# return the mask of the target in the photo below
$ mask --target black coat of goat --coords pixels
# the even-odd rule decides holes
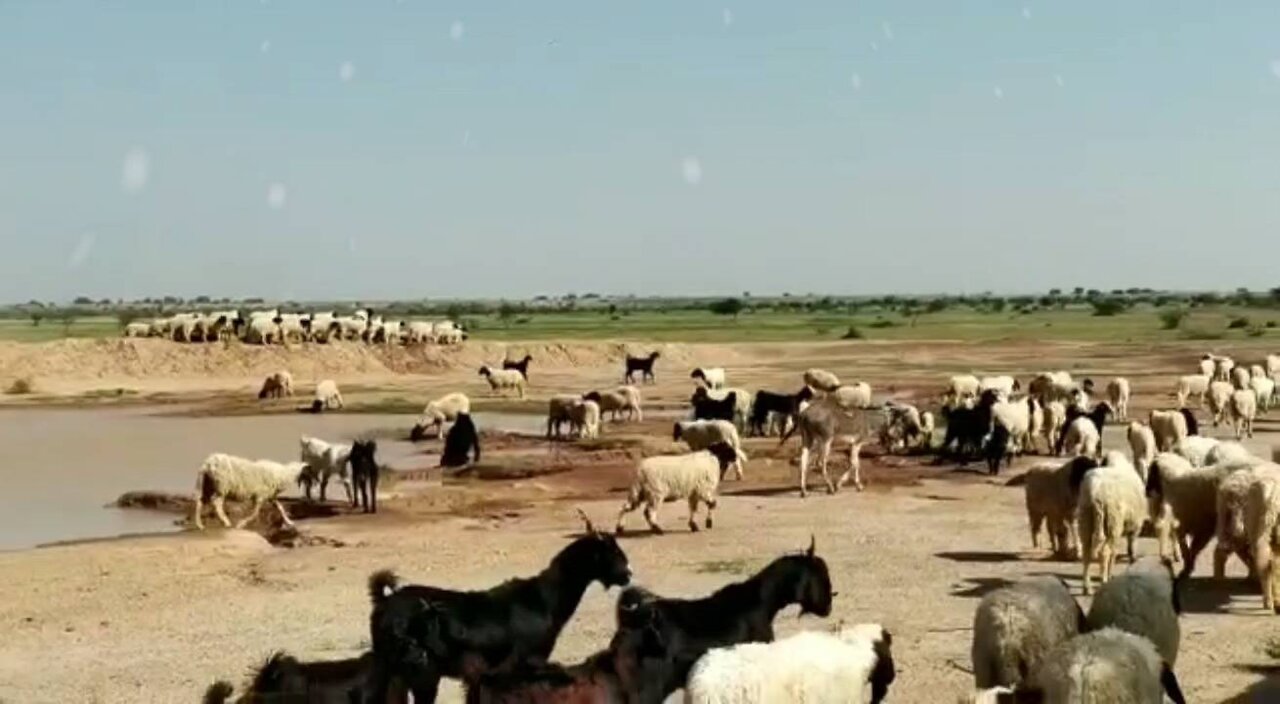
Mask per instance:
[[[752,434],[759,436],[765,436],[769,413],[777,413],[792,418],[797,414],[801,403],[813,398],[813,391],[807,386],[794,394],[783,394],[761,390],[757,392],[754,398],[749,423],[749,428]]]
[[[695,420],[725,420],[731,422],[735,420],[737,399],[736,392],[730,392],[719,400],[711,398],[705,387],[699,387],[692,396],[691,401]]]
[[[481,451],[479,433],[469,413],[459,413],[445,438],[444,448],[440,460],[440,467],[461,467],[467,465],[469,461],[479,462],[481,458]],[[468,458],[474,450],[473,460]]]
[[[962,463],[983,451],[983,440],[990,431],[992,423],[992,407],[998,399],[996,392],[990,390],[983,392],[975,406],[971,408],[963,405],[941,409],[947,424],[946,432],[942,448],[942,455],[950,453]]]
[[[377,488],[379,477],[379,469],[376,459],[376,442],[372,440],[358,440],[353,443],[349,461],[350,461],[353,486],[353,493],[352,500],[353,506],[361,506],[364,513],[377,513]]]
[[[533,358],[527,353],[520,361],[505,359],[502,363],[502,369],[515,370],[519,371],[526,380],[528,380],[528,367]]]
[[[1100,439],[1108,417],[1112,414],[1113,410],[1109,402],[1101,401],[1092,410],[1085,412],[1076,405],[1068,406],[1064,423],[1056,441],[1054,449],[1055,454],[1062,454],[1069,428],[1074,420],[1082,416],[1089,418],[1097,429]]]
[[[407,684],[418,703],[434,702],[440,677],[448,676],[473,681],[480,676],[547,660],[564,625],[576,609],[588,585],[599,581],[604,587],[625,586],[631,581],[628,560],[613,537],[595,531],[588,521],[588,534],[573,541],[552,559],[550,565],[535,577],[513,579],[483,591],[457,591],[421,585],[400,586],[391,572],[378,572],[369,579],[372,602],[371,631],[375,658],[374,701],[380,701],[393,678]]]
[[[231,701],[241,704],[360,704],[365,701],[367,679],[373,668],[373,655],[368,653],[358,658],[334,661],[303,662],[282,652],[276,652],[268,658],[253,676],[246,691],[233,700],[234,689],[230,683],[221,681],[210,686],[205,693],[202,704],[224,704]],[[404,701],[403,694],[395,693],[392,701]],[[383,704],[387,700],[373,700]]]
[[[633,357],[629,355],[626,357],[625,366],[624,383],[632,383],[634,380],[634,372],[642,372],[642,381],[647,381],[656,383],[656,377],[653,371],[654,364],[660,356],[659,351],[653,351],[646,357]]]

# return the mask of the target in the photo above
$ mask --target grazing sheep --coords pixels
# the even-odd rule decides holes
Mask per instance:
[[[1275,401],[1276,387],[1275,381],[1271,378],[1264,376],[1255,376],[1251,378],[1249,388],[1253,390],[1257,398],[1258,411],[1265,413],[1271,409]]]
[[[806,631],[769,643],[747,643],[710,650],[693,666],[685,690],[687,704],[738,704],[780,702],[800,704],[863,704],[865,691],[870,690],[870,704],[878,704],[883,701],[895,676],[890,633],[879,624],[862,624],[849,628],[840,628],[834,633]]]
[[[1227,465],[1195,467],[1182,456],[1172,453],[1161,453],[1156,456],[1146,481],[1146,493],[1149,503],[1149,511],[1158,542],[1160,556],[1171,561],[1182,561],[1181,577],[1185,577],[1191,574],[1198,556],[1213,537],[1217,526],[1216,500],[1219,486],[1229,472]]]
[[[1142,483],[1135,469],[1121,452],[1107,452],[1104,465],[1091,469],[1080,467],[1074,468],[1070,479],[1072,487],[1078,493],[1077,519],[1080,538],[1084,595],[1092,595],[1091,562],[1098,559],[1103,584],[1110,579],[1116,556],[1117,543],[1122,536],[1127,542],[1127,553],[1132,563],[1134,542],[1147,516],[1147,504]]]
[[[469,399],[464,393],[454,392],[438,398],[427,403],[411,431],[410,440],[416,442],[426,437],[427,429],[435,428],[435,437],[439,438],[443,432],[444,422],[453,422],[460,413],[470,413],[471,408]]]
[[[1186,407],[1189,397],[1195,396],[1198,403],[1203,408],[1205,401],[1205,396],[1213,379],[1210,375],[1187,375],[1179,378],[1175,390],[1178,408]]]
[[[1186,704],[1176,677],[1168,664],[1162,661],[1154,646],[1147,639],[1113,628],[1106,629],[1077,636],[1063,643],[1047,654],[1041,667],[1033,674],[1025,696],[1022,691],[1015,693],[1013,701],[1030,701],[1050,703],[1094,702],[1112,704],[1158,704],[1166,694],[1175,704]]]
[[[512,389],[516,391],[518,398],[523,399],[525,395],[526,380],[524,375],[516,370],[494,370],[487,366],[480,367],[478,374],[486,379],[491,388],[492,393],[497,394],[504,390]]]
[[[1222,381],[1214,381],[1210,383],[1206,398],[1208,407],[1212,415],[1212,423],[1215,428],[1222,422],[1227,413],[1234,389],[1230,382]]]
[[[1238,390],[1250,388],[1251,375],[1248,369],[1242,366],[1235,366],[1230,373],[1230,381],[1233,387]]]
[[[656,361],[660,356],[660,352],[654,351],[644,357],[634,357],[627,355],[625,362],[624,384],[630,384],[634,382],[634,372],[641,372],[642,376],[642,382],[656,383],[656,377],[653,370]]]
[[[1179,616],[1182,611],[1178,589],[1178,580],[1174,578],[1171,562],[1150,557],[1145,557],[1100,587],[1085,618],[1088,631],[1097,631],[1109,626],[1149,640],[1166,663],[1175,666],[1180,642]]]
[[[572,415],[571,410],[577,405],[583,402],[583,399],[575,395],[555,395],[550,398],[548,404],[547,430],[546,435],[547,439],[557,438],[561,437],[561,425],[572,422]]]
[[[280,370],[267,376],[263,383],[262,387],[258,394],[258,399],[289,397],[293,396],[293,379],[291,374],[286,370]]]
[[[810,368],[804,372],[803,377],[804,384],[815,391],[825,392],[829,392],[833,391],[840,386],[840,381],[836,375],[828,371],[817,368]]]
[[[251,512],[234,525],[236,529],[242,528],[256,518],[264,502],[271,500],[285,525],[291,527],[293,523],[276,497],[287,487],[296,484],[307,465],[302,462],[280,463],[268,460],[252,460],[221,453],[213,453],[206,458],[197,474],[196,495],[194,504],[193,523],[198,530],[203,530],[203,504],[211,503],[219,520],[229,529],[232,525],[224,510],[224,501],[228,499],[254,502]]]
[[[1182,439],[1197,433],[1191,433],[1188,424],[1188,420],[1194,421],[1194,417],[1187,408],[1173,410],[1152,410],[1149,415],[1148,423],[1155,437],[1157,450],[1163,452],[1172,450]]]
[[[1061,578],[1045,576],[1027,578],[992,591],[984,596],[975,611],[971,651],[972,665],[976,687],[983,689],[999,686],[1015,687],[1023,683],[1052,649],[1078,634],[1084,623],[1084,614]]]
[[[144,321],[135,321],[127,324],[124,329],[123,334],[124,337],[147,337],[151,336],[152,330],[152,324]]]
[[[299,479],[305,490],[305,496],[309,501],[312,497],[311,491],[313,484],[319,482],[319,495],[322,502],[326,500],[326,488],[330,478],[337,476],[344,487],[348,500],[355,504],[351,483],[348,476],[348,466],[352,446],[348,444],[330,443],[315,437],[303,435],[300,439],[299,460],[307,465],[307,469]]]
[[[279,651],[272,654],[255,672],[243,694],[235,700],[236,704],[255,704],[265,702],[305,702],[309,704],[345,704],[364,701],[366,683],[373,670],[374,659],[371,653],[345,660],[304,662]],[[235,689],[229,682],[219,681],[209,687],[202,700],[203,704],[225,704],[230,701]]]
[[[246,343],[263,345],[276,344],[282,342],[282,335],[280,327],[273,319],[256,317],[249,321],[244,339]]]
[[[828,397],[835,405],[847,411],[862,409],[868,409],[872,407],[872,388],[865,382],[859,381],[852,384],[840,386],[830,393]]]
[[[1002,376],[985,377],[980,380],[978,390],[979,396],[983,391],[992,390],[997,392],[1002,400],[1008,400],[1014,392],[1020,390],[1020,383],[1011,376],[1006,375]]]
[[[479,433],[469,413],[459,413],[456,417],[453,425],[446,435],[444,447],[440,460],[440,467],[462,467],[469,463],[468,456],[473,454],[473,461],[478,463],[481,458],[481,450]]]
[[[353,506],[357,505],[361,506],[364,513],[377,513],[377,488],[380,469],[376,461],[376,442],[372,440],[357,440],[353,444],[349,459],[355,492]]]
[[[1116,414],[1117,421],[1128,421],[1128,409],[1131,396],[1131,386],[1129,380],[1123,377],[1117,377],[1110,380],[1107,385],[1107,391],[1108,399]]]
[[[624,516],[643,505],[645,519],[654,533],[664,532],[657,521],[658,510],[663,502],[683,498],[688,501],[690,510],[688,522],[690,530],[696,532],[698,527],[694,519],[700,502],[707,505],[706,528],[713,527],[713,513],[717,503],[717,489],[725,470],[739,460],[739,451],[726,443],[716,442],[704,450],[683,455],[659,456],[642,459],[637,465],[634,478],[618,518],[616,533],[620,535],[624,532]]]
[[[1068,455],[1081,456],[1095,456],[1099,454],[1101,439],[1098,429],[1090,418],[1082,415],[1075,418],[1066,428],[1063,433],[1061,442],[1062,448]]]
[[[1228,407],[1228,413],[1234,427],[1235,436],[1238,440],[1247,437],[1253,438],[1253,427],[1258,408],[1258,401],[1253,389],[1235,390],[1231,395]]]
[[[590,400],[581,400],[569,409],[569,418],[571,431],[575,433],[582,439],[594,439],[599,437],[602,414],[599,404]]]
[[[1207,462],[1208,454],[1221,443],[1217,439],[1200,436],[1188,436],[1180,441],[1172,448],[1172,452],[1185,458],[1194,467],[1204,466]]]
[[[1067,409],[1063,402],[1055,400],[1042,405],[1044,418],[1042,428],[1047,450],[1051,454],[1057,454],[1055,450],[1066,424]]]
[[[318,383],[316,387],[312,404],[309,410],[313,413],[319,413],[323,410],[343,409],[343,401],[337,385],[333,380],[326,379]]]
[[[1134,421],[1129,424],[1127,432],[1127,438],[1132,452],[1134,466],[1145,483],[1149,469],[1157,451],[1157,443],[1155,435],[1150,426],[1140,421]]]
[[[1276,603],[1280,597],[1280,571],[1276,564],[1276,554],[1280,549],[1280,473],[1269,471],[1259,472],[1249,485],[1243,515],[1248,541],[1251,546],[1255,572],[1259,581],[1263,602],[1263,609],[1280,615],[1280,606]]]
[[[801,437],[801,449],[799,461],[799,471],[800,497],[807,496],[806,478],[811,454],[816,451],[821,472],[829,493],[837,492],[852,473],[855,487],[860,492],[863,488],[860,476],[860,464],[859,453],[868,431],[865,413],[850,414],[843,408],[830,402],[829,399],[811,404],[798,414],[792,428],[782,436],[779,445],[785,444],[790,435],[799,429]],[[828,472],[828,462],[831,449],[836,440],[841,440],[849,443],[849,469],[833,483]]]
[[[694,369],[689,378],[701,381],[707,388],[716,389],[724,387],[726,383],[726,374],[724,368],[704,368],[700,367]]]
[[[1076,519],[1077,497],[1071,485],[1071,477],[1074,473],[1086,471],[1098,465],[1096,459],[1089,457],[1077,457],[1064,463],[1048,463],[1032,466],[1025,475],[1025,501],[1031,533],[1033,548],[1039,549],[1039,534],[1042,523],[1046,525],[1053,555],[1058,558],[1075,559],[1079,541]]]
[[[526,354],[522,359],[518,360],[503,359],[502,368],[505,370],[514,370],[519,372],[527,381],[528,377],[528,367],[533,358],[530,354]]]
[[[673,441],[683,440],[691,451],[705,450],[717,442],[723,442],[736,450],[737,456],[733,466],[738,480],[743,479],[743,464],[748,458],[741,448],[741,441],[738,431],[732,423],[722,420],[699,420],[697,421],[677,421],[673,428]]]
[[[950,378],[943,396],[944,403],[948,405],[957,405],[967,398],[974,398],[978,396],[980,389],[980,381],[975,375],[955,375]]]
[[[617,421],[620,410],[626,412],[628,421],[643,421],[640,390],[633,386],[621,386],[611,390],[602,391],[592,391],[583,395],[582,399],[596,402],[599,406],[602,413],[609,413],[612,420]]]

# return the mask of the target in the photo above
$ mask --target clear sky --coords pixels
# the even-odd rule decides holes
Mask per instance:
[[[0,300],[196,295],[313,298],[520,296],[566,291],[653,294],[1041,291],[1052,287],[1267,288],[1280,283],[1280,2],[1273,0],[1052,0],[814,0],[809,2],[344,0],[0,0]]]

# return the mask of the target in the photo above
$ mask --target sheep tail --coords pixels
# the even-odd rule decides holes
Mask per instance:
[[[375,607],[381,604],[399,588],[399,579],[392,570],[381,570],[370,576],[368,585],[370,597]]]
[[[234,688],[229,682],[223,681],[217,681],[209,686],[204,695],[202,700],[203,704],[225,704],[230,698],[234,692]]]

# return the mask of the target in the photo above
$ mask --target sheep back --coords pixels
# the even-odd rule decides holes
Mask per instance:
[[[1094,597],[1086,618],[1088,631],[1096,631],[1108,626],[1149,639],[1164,661],[1173,666],[1176,662],[1180,641],[1179,613],[1181,609],[1170,568],[1156,558],[1147,557],[1140,560],[1126,571],[1100,587]]]
[[[1143,704],[1163,701],[1162,677],[1164,666],[1153,645],[1144,638],[1112,628],[1078,636],[1060,645],[1047,655],[1041,667],[1032,677],[1033,687],[1041,691],[1045,702],[1107,702],[1117,704]]]
[[[1065,585],[1057,577],[1032,577],[993,591],[984,596],[975,612],[971,653],[976,687],[984,689],[999,686],[1014,686],[1024,681],[1051,649],[1079,632],[1084,616]]]

